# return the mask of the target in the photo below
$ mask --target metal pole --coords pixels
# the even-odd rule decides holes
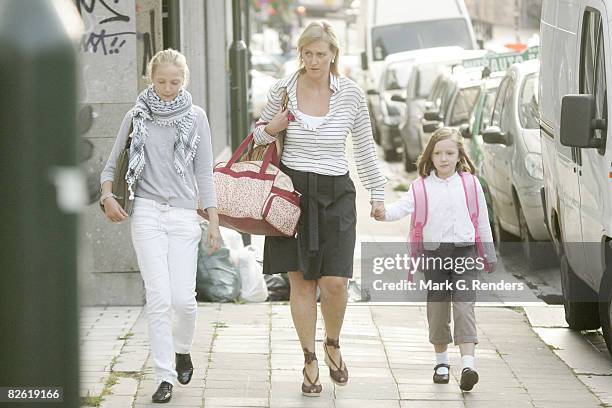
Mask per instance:
[[[181,50],[180,31],[180,0],[168,0],[168,46],[176,50]]]
[[[82,34],[78,13],[72,1],[5,0],[0,3],[0,77],[6,78],[0,97],[0,159],[7,176],[0,178],[0,190],[4,199],[0,211],[2,222],[0,244],[0,262],[3,278],[0,287],[0,387],[62,387],[63,403],[52,397],[49,402],[20,400],[29,407],[79,407],[79,346],[77,280],[77,214],[87,197],[83,176],[77,167],[76,115],[77,81],[76,45]],[[0,394],[0,406],[6,401],[6,390]],[[12,401],[6,406],[20,406],[20,402]]]
[[[245,36],[245,40],[247,48],[247,117],[248,119],[252,118],[252,92],[251,57],[250,59],[251,53],[250,41],[251,39],[251,21],[250,23],[251,1],[249,0],[244,0],[245,10],[244,8],[245,29],[246,33]],[[248,123],[250,124],[250,119]]]
[[[247,134],[248,127],[247,91],[248,83],[247,70],[248,50],[245,42],[242,37],[241,24],[242,26],[242,0],[232,0],[232,11],[233,41],[230,48],[229,55],[231,73],[230,78],[231,130],[231,140],[232,150],[236,149]],[[243,233],[243,241],[246,245],[250,244],[250,236]]]

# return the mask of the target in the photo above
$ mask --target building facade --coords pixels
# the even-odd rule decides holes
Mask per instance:
[[[485,42],[496,40],[502,42],[514,42],[519,41],[526,42],[531,35],[539,30],[540,19],[542,4],[542,0],[510,0],[506,1],[494,0],[464,0],[469,11],[477,38]]]

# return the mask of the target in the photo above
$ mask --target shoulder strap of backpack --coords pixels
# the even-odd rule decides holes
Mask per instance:
[[[410,253],[412,257],[418,257],[421,253],[423,249],[423,230],[428,218],[428,205],[427,194],[423,178],[420,177],[413,181],[411,186],[414,202],[414,210],[412,214],[409,238],[409,243]],[[412,283],[415,270],[408,270],[408,281]]]
[[[476,177],[470,173],[465,172],[461,172],[460,175],[462,182],[464,190],[466,202],[471,221],[477,231],[478,227],[479,207],[477,190],[476,181]]]
[[[412,215],[411,230],[411,241],[416,240],[421,242],[423,237],[422,232],[427,221],[428,215],[428,207],[427,192],[425,186],[424,179],[419,176],[412,184],[411,188],[414,200],[414,210]]]
[[[484,245],[482,244],[478,229],[479,207],[478,199],[477,182],[476,177],[470,173],[462,172],[460,174],[464,190],[467,205],[471,221],[474,227],[475,235],[475,243],[478,253],[481,258],[485,257]],[[490,272],[488,264],[485,264],[485,271]]]

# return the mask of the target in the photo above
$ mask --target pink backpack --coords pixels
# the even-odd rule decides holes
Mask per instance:
[[[411,183],[414,202],[414,210],[412,214],[411,224],[409,236],[409,243],[411,251],[411,256],[415,258],[421,255],[423,251],[423,230],[428,218],[428,205],[427,192],[425,187],[424,178],[420,177]],[[459,172],[462,182],[467,206],[470,216],[470,218],[475,230],[475,241],[479,256],[484,259],[484,248],[478,230],[479,205],[477,192],[476,177],[470,173],[466,172]],[[412,281],[413,275],[413,271],[409,271],[409,280]],[[485,270],[489,271],[488,264],[485,263]]]

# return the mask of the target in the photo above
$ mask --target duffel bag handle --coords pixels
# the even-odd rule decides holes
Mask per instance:
[[[276,143],[270,143],[266,149],[263,159],[263,161],[260,172],[262,175],[266,171],[269,165],[270,161],[274,160],[273,163],[278,167],[279,163],[279,159],[278,157]],[[235,151],[230,159],[227,163],[225,167],[229,168],[241,157],[243,153],[254,139],[252,131],[243,141]],[[256,125],[264,124],[263,122]]]
[[[277,150],[275,155],[273,155],[271,162],[277,167],[279,167],[280,159],[279,155],[280,151],[279,148],[280,150],[279,140],[277,139],[275,143],[276,145],[276,150]],[[247,153],[247,157],[254,152],[256,146],[260,148],[264,147],[260,145],[256,145],[255,141],[253,139],[252,143],[249,143],[249,148]],[[266,125],[270,122],[264,121],[259,121],[261,122],[256,122],[255,127],[258,127],[264,125]],[[264,156],[266,150],[269,145],[264,148]],[[263,161],[263,157],[262,155],[262,159]],[[241,157],[243,156],[238,156]]]

